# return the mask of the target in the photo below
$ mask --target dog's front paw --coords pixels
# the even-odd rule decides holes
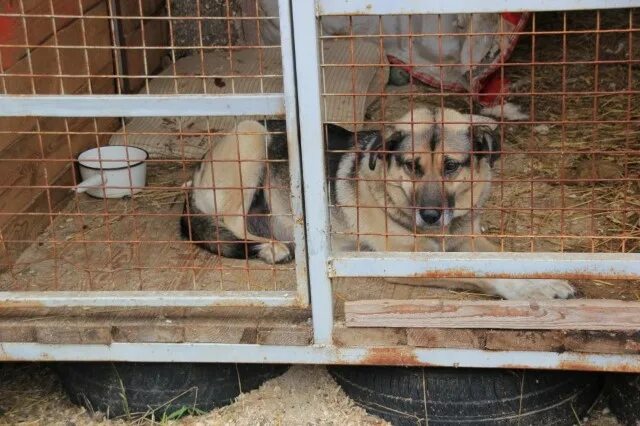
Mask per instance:
[[[517,280],[496,280],[493,287],[493,290],[495,294],[505,299],[516,300],[533,300],[556,299],[564,299],[573,298],[576,293],[575,289],[565,280],[548,279],[549,280],[535,280],[525,279]]]

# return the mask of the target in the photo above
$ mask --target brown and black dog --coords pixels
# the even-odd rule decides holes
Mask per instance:
[[[409,112],[397,122],[386,126],[386,131],[362,131],[354,133],[333,125],[326,125],[327,159],[331,211],[332,251],[394,251],[401,252],[430,251],[481,252],[498,251],[497,247],[481,235],[480,219],[482,207],[490,194],[493,164],[500,152],[499,139],[495,134],[496,124],[486,117],[462,114],[452,109],[420,108]],[[284,121],[270,120],[265,122],[247,121],[239,123],[230,135],[218,141],[204,157],[190,184],[192,188],[181,222],[184,235],[213,253],[232,258],[257,257],[268,263],[288,262],[293,258],[293,227],[290,204],[288,160]],[[450,279],[431,283],[412,278],[399,279],[393,282],[455,288],[468,288],[511,299],[540,299],[573,297],[574,290],[566,281],[550,279],[539,280],[519,279]]]

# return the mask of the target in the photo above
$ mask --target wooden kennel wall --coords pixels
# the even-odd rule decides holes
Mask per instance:
[[[150,73],[157,70],[166,51],[160,50],[147,50],[125,49],[118,52],[106,49],[80,49],[62,49],[50,48],[56,45],[81,45],[109,46],[115,43],[124,46],[141,46],[143,30],[139,19],[118,20],[119,28],[113,28],[110,19],[92,19],[82,20],[67,16],[106,16],[118,14],[126,16],[154,16],[163,10],[165,0],[128,1],[90,0],[33,0],[15,1],[11,0],[0,3],[0,13],[23,13],[24,17],[4,17],[1,23],[0,40],[1,44],[29,47],[3,47],[1,68],[9,74],[1,80],[6,94],[109,94],[135,92],[143,85],[145,79],[127,79],[125,88],[113,76],[117,75],[119,67],[128,74],[145,75],[145,63]],[[23,213],[44,213],[40,215],[0,215],[0,234],[6,240],[32,240],[50,224],[50,219],[46,213],[55,212],[69,200],[71,193],[64,189],[46,189],[41,186],[69,186],[73,184],[72,174],[77,172],[64,162],[14,161],[2,161],[0,181],[4,188],[0,190],[0,210]],[[67,135],[38,135],[39,130],[65,132],[64,123],[58,118],[6,117],[0,118],[0,159],[25,158],[64,158],[105,142],[105,136],[75,135],[70,153]],[[118,119],[69,119],[70,131],[86,131],[107,132],[116,130],[119,126]],[[145,43],[149,46],[163,46],[167,44],[166,21],[144,26]],[[28,244],[11,246],[10,253],[3,243],[0,247],[0,257],[5,268]],[[56,15],[54,20],[45,15]],[[6,188],[13,185],[23,188]]]

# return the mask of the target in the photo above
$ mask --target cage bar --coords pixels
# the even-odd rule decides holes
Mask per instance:
[[[156,117],[179,116],[213,116],[246,115],[279,115],[285,113],[284,94],[236,95],[223,96],[205,95],[66,95],[0,96],[0,116],[89,117]]]
[[[320,89],[318,33],[315,11],[312,2],[292,2],[292,7],[297,79],[297,91],[301,94],[298,100],[300,127],[302,172],[304,188],[308,265],[314,335],[314,343],[319,344],[328,344],[331,340],[333,325],[333,318],[331,281],[327,275],[327,261],[329,253],[329,220],[326,201],[327,195],[324,155]],[[320,200],[321,206],[316,205]]]
[[[266,307],[289,306],[300,306],[305,304],[293,291],[226,291],[222,292],[188,291],[88,291],[81,292],[61,291],[40,292],[33,291],[31,292],[0,292],[0,307],[41,308],[61,308],[70,307],[93,308],[137,308],[160,307],[202,307],[225,306],[262,306]]]
[[[271,363],[387,365],[457,367],[563,369],[622,372],[640,371],[640,355],[628,355],[588,354],[570,352],[490,351],[451,349],[432,349],[397,347],[371,348],[350,348],[330,346],[280,346],[239,344],[205,344],[191,343],[177,344],[113,343],[109,345],[54,345],[31,343],[0,343],[0,360],[14,361],[21,359],[40,361],[99,361],[162,362],[211,362],[260,363],[266,360]]]
[[[390,2],[383,0],[316,0],[317,15],[364,15],[368,14],[385,15],[402,15],[431,13],[436,14],[471,13],[500,13],[505,11],[514,12],[531,12],[536,11],[606,9],[631,7],[632,3],[628,0],[614,0],[610,1],[592,0],[583,1],[565,0],[556,1],[550,0],[535,1],[519,0],[515,1],[503,0],[491,0],[470,6],[465,0],[442,1],[426,5],[419,0],[407,0],[400,2]]]
[[[334,277],[409,277],[432,278],[574,278],[583,279],[640,279],[640,255],[631,253],[505,253],[459,252],[437,253],[381,253],[348,253],[332,256],[329,260],[329,276]]]

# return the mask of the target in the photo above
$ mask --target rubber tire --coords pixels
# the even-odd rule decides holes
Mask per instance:
[[[125,416],[137,416],[154,414],[156,418],[161,418],[164,413],[170,414],[185,407],[206,411],[229,404],[242,392],[246,392],[257,388],[267,380],[282,375],[289,367],[284,365],[232,364],[160,363],[120,363],[101,362],[97,363],[59,363],[56,369],[64,389],[72,401],[93,411],[100,411],[110,418]]]
[[[602,389],[604,381],[602,375],[582,373],[503,370],[385,367],[361,367],[336,366],[327,368],[349,397],[371,414],[378,416],[396,425],[449,425],[453,424],[486,425],[570,425],[578,423],[576,417],[582,419],[597,398]]]
[[[637,426],[640,422],[640,374],[611,374],[608,385],[609,397],[609,404],[611,411],[623,426]]]

